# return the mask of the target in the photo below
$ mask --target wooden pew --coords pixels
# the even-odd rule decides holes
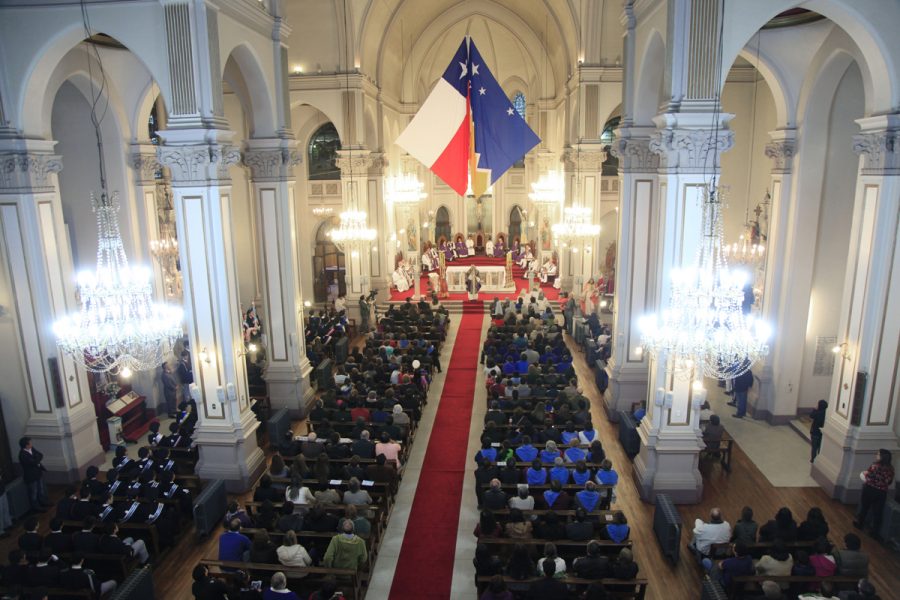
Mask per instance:
[[[42,588],[46,593],[48,598],[52,599],[57,598],[84,598],[88,600],[93,600],[94,596],[90,590],[75,590],[63,588]],[[17,588],[13,589],[5,586],[0,586],[0,595],[5,597],[8,593],[12,598],[18,598],[17,592],[22,591]],[[35,589],[26,587],[24,590]]]
[[[599,582],[607,588],[607,596],[614,598],[644,600],[648,583],[647,579],[622,580],[614,579],[601,579],[597,580],[585,579],[567,576],[558,580],[568,585],[576,588],[580,591],[584,591],[591,583]],[[531,583],[541,579],[537,577],[522,580],[518,580],[508,576],[503,576],[504,580],[510,588],[523,591],[527,590]],[[488,576],[481,576],[476,578],[479,594],[485,591],[493,578]]]
[[[726,558],[733,555],[731,549],[733,542],[726,542],[724,543],[715,543],[710,545],[710,556],[716,559]],[[749,552],[755,559],[760,558],[774,547],[774,542],[757,542],[746,546]],[[792,553],[797,550],[811,551],[815,543],[814,541],[796,541],[785,543],[786,549]]]
[[[700,459],[709,458],[717,458],[725,471],[730,473],[734,440],[726,431],[718,448],[703,448],[700,452]]]
[[[760,585],[765,581],[773,581],[777,583],[797,584],[820,583],[827,580],[833,583],[836,589],[855,589],[859,579],[855,577],[836,576],[828,577],[806,576],[785,576],[763,575],[754,575],[752,576],[740,576],[732,578],[732,584],[726,589],[729,599],[736,600],[744,597],[744,593],[756,594]]]
[[[351,598],[358,600],[363,598],[360,575],[355,571],[347,569],[337,569],[321,567],[288,567],[278,564],[252,563],[203,559],[199,563],[210,568],[215,568],[219,571],[212,574],[218,576],[229,577],[228,570],[242,570],[250,573],[252,578],[255,574],[265,574],[268,579],[276,572],[283,572],[290,582],[309,584],[315,582],[311,587],[317,587],[322,580],[328,577],[333,577],[338,581],[340,589]],[[300,589],[300,585],[295,585],[294,588]]]

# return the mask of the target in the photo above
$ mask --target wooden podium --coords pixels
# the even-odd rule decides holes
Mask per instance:
[[[94,399],[98,420],[98,427],[101,443],[106,451],[111,445],[123,442],[134,442],[139,440],[148,430],[151,423],[156,420],[155,411],[146,408],[146,398],[133,391],[129,391],[121,396],[108,401]],[[121,439],[112,439],[111,432],[107,419],[115,416],[121,418]]]

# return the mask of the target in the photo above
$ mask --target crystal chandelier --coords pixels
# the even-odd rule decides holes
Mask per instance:
[[[564,200],[564,180],[562,174],[557,171],[549,171],[541,176],[538,181],[531,184],[532,191],[529,195],[529,199],[536,205],[540,207],[552,207],[563,204]]]
[[[333,242],[338,245],[344,247],[364,244],[373,241],[377,234],[376,230],[368,227],[367,222],[367,213],[364,211],[345,211],[340,214],[340,223],[339,228],[331,230],[330,235]]]
[[[738,241],[731,244],[726,244],[723,248],[723,253],[724,257],[733,263],[742,265],[750,268],[754,270],[764,255],[765,247],[761,244],[751,243],[752,234],[748,231],[739,236]]]
[[[551,228],[555,238],[561,241],[563,245],[569,245],[574,247],[595,237],[600,233],[601,226],[591,223],[592,210],[587,207],[565,207],[563,213],[563,221],[553,224]]]
[[[771,333],[767,324],[742,312],[747,276],[744,271],[728,269],[722,247],[722,229],[721,206],[714,184],[704,191],[702,223],[703,234],[695,265],[671,271],[671,297],[666,310],[660,315],[645,316],[640,321],[643,349],[656,359],[665,358],[669,370],[686,379],[694,375],[697,380],[704,376],[719,379],[730,379],[745,373],[754,362],[768,354],[767,341]]]
[[[411,174],[405,174],[405,175],[386,177],[385,190],[385,199],[390,203],[397,205],[415,205],[428,196],[423,192],[424,184]]]
[[[169,197],[168,189],[163,186],[162,193],[165,200],[164,206],[160,209],[159,239],[150,242],[150,250],[159,265],[163,275],[165,297],[170,300],[181,301],[183,292],[183,279],[180,271],[178,245],[176,230],[171,218],[172,208]]]
[[[181,326],[182,310],[178,307],[152,302],[151,273],[147,268],[129,266],[119,230],[117,215],[119,206],[117,193],[110,197],[102,192],[98,201],[92,193],[92,202],[98,225],[98,246],[96,271],[80,272],[77,278],[81,309],[58,320],[53,327],[60,348],[91,372],[118,372],[127,377],[132,372],[158,367],[171,350],[171,343],[183,334]]]

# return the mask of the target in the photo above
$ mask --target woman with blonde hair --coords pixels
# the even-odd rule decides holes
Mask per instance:
[[[293,530],[288,530],[284,536],[281,545],[275,550],[279,561],[282,565],[290,567],[306,567],[312,565],[312,560],[306,549],[298,542],[296,534]]]

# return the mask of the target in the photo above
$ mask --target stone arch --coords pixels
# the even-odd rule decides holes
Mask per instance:
[[[84,28],[80,21],[48,37],[26,69],[26,75],[18,96],[14,101],[14,111],[10,116],[14,124],[27,137],[49,137],[52,99],[62,83],[59,79],[59,67],[66,57],[84,41]],[[164,98],[168,100],[169,94],[167,59],[164,52],[160,52],[158,44],[151,45],[136,35],[130,24],[110,16],[108,12],[98,11],[96,15],[92,15],[92,24],[95,31],[102,31],[123,45],[147,74],[147,79],[155,82]],[[34,98],[44,99],[39,103],[32,102]],[[123,122],[131,124],[130,119]]]
[[[335,216],[330,216],[325,218],[316,226],[313,238],[313,252],[312,263],[314,298],[316,302],[326,302],[328,294],[328,286],[333,282],[332,274],[338,282],[338,291],[341,296],[346,296],[346,285],[345,280],[346,266],[344,253],[330,240],[329,232],[339,226],[339,218]]]
[[[435,213],[435,241],[439,240],[442,235],[448,240],[452,240],[452,215],[450,209],[445,205],[441,205]],[[447,218],[442,219],[442,215]]]
[[[777,62],[769,56],[760,42],[757,61],[757,49],[752,39],[740,52],[739,56],[751,63],[762,76],[768,86],[774,101],[776,112],[777,128],[793,127],[796,122],[796,99],[790,97],[790,92],[784,81],[784,76]],[[759,31],[756,36],[761,36],[763,31]]]
[[[876,3],[861,3],[842,0],[785,0],[779,3],[770,3],[761,8],[759,3],[729,3],[725,17],[725,24],[723,48],[723,64],[731,64],[747,43],[765,23],[782,11],[800,6],[814,11],[826,17],[847,34],[859,50],[861,60],[857,61],[863,76],[867,114],[896,111],[900,105],[900,43],[891,19],[885,19],[882,8]]]
[[[664,79],[664,73],[666,61],[666,49],[661,34],[653,29],[648,39],[641,56],[640,68],[636,71],[638,78],[635,88],[635,95],[633,120],[636,125],[652,125],[652,119],[657,113],[663,99],[660,94]]]
[[[275,115],[274,98],[269,92],[274,89],[274,81],[270,81],[254,49],[247,44],[239,44],[233,48],[224,62],[221,75],[231,86],[240,100],[249,123],[249,136],[258,138],[274,136],[277,128]]]

